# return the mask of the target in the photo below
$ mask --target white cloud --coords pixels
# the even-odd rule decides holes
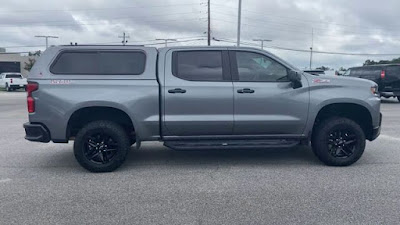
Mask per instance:
[[[32,1],[24,0],[3,2],[0,12],[0,39],[3,46],[31,46],[44,45],[44,40],[36,38],[33,35],[56,35],[61,38],[50,40],[50,44],[67,44],[71,42],[84,43],[121,43],[118,37],[124,31],[130,34],[129,44],[142,44],[154,42],[156,38],[198,37],[203,35],[207,29],[206,16],[207,9],[205,0],[140,0],[136,1],[126,0],[93,0],[89,1],[75,0],[63,1],[41,0]],[[274,40],[270,45],[301,49],[308,49],[311,45],[311,29],[314,29],[314,50],[324,51],[370,53],[393,53],[400,52],[399,30],[400,22],[397,18],[400,1],[396,0],[375,1],[349,0],[296,0],[292,1],[280,0],[247,0],[242,2],[242,40],[248,42],[255,38],[266,38]],[[236,40],[237,1],[211,0],[212,37]],[[314,54],[314,66],[323,65],[333,67],[360,65],[367,59],[391,59],[399,56],[375,57]],[[299,67],[309,66],[309,53],[295,52],[280,50],[270,50]],[[25,51],[38,49],[42,47],[7,48],[8,51]],[[185,45],[195,45],[206,44],[206,40],[181,43]],[[212,44],[222,45],[216,42]]]

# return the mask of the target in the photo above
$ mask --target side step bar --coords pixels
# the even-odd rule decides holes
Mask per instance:
[[[288,148],[293,147],[300,144],[300,140],[272,139],[266,140],[195,140],[173,141],[165,141],[164,144],[165,146],[175,150],[204,150],[225,149],[255,149],[278,148]]]

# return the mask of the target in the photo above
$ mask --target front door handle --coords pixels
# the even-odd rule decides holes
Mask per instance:
[[[176,89],[172,89],[168,90],[168,93],[186,93],[186,90],[179,88],[174,88]]]
[[[251,89],[247,88],[243,88],[245,89],[241,89],[237,90],[237,93],[242,93],[240,94],[245,93],[254,93],[255,91]]]

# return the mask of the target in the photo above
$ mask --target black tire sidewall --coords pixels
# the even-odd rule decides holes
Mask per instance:
[[[359,160],[363,153],[365,148],[366,140],[365,135],[361,127],[355,122],[349,119],[345,118],[333,118],[322,122],[315,131],[315,135],[313,135],[312,144],[313,151],[318,158],[324,163],[328,165],[335,166],[346,166],[350,165]],[[355,150],[352,155],[346,158],[337,158],[333,156],[329,153],[328,144],[329,135],[333,130],[342,128],[351,130],[356,136],[357,141]]]
[[[109,172],[113,171],[119,167],[124,162],[128,152],[130,148],[130,144],[129,139],[124,129],[116,123],[108,121],[95,121],[88,124],[81,129],[78,133],[75,138],[74,147],[74,153],[75,157],[80,165],[86,169],[92,172]],[[85,143],[88,136],[94,133],[99,133],[97,132],[102,132],[107,134],[111,136],[118,144],[118,150],[116,154],[110,162],[103,164],[99,164],[92,162],[85,157],[84,153]]]

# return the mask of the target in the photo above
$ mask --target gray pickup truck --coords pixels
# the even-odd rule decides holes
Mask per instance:
[[[223,47],[177,47],[156,49],[151,47],[125,46],[55,46],[46,50],[36,63],[29,74],[27,99],[29,115],[29,123],[24,124],[27,140],[43,142],[65,143],[74,139],[74,154],[80,165],[92,172],[113,171],[123,163],[131,147],[135,142],[138,149],[142,141],[162,141],[165,146],[178,150],[242,149],[287,148],[302,144],[311,146],[316,156],[327,165],[344,166],[354,163],[362,156],[367,139],[371,141],[378,137],[381,123],[380,102],[376,83],[356,78],[322,77],[304,73],[271,53],[253,48]]]

